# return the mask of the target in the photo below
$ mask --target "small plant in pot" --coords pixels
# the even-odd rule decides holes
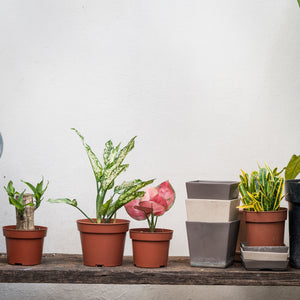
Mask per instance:
[[[48,182],[45,188],[43,187],[44,179],[35,186],[28,182],[22,181],[24,183],[30,188],[32,192],[31,194],[25,193],[25,189],[22,193],[17,192],[13,185],[13,181],[10,181],[5,189],[8,195],[10,204],[16,207],[16,225],[3,226],[3,233],[6,239],[7,257],[9,264],[24,265],[33,265],[40,264],[42,256],[43,241],[47,231],[47,227],[39,226],[34,226],[34,213],[39,207],[43,199],[43,195],[48,187]]]
[[[149,228],[142,228],[130,229],[130,236],[132,240],[134,266],[143,267],[155,268],[167,266],[169,245],[174,230],[156,228],[157,221],[158,217],[162,215],[172,207],[175,199],[175,193],[169,181],[165,181],[157,187],[149,187],[145,189],[145,195],[132,201],[125,205],[127,213],[133,218],[137,220],[147,220]]]
[[[129,165],[123,163],[126,156],[134,147],[135,138],[134,136],[124,148],[120,148],[120,143],[115,148],[111,140],[106,142],[103,155],[103,163],[101,164],[99,160],[91,149],[89,145],[85,143],[84,138],[76,129],[72,128],[81,139],[87,154],[95,176],[97,193],[96,194],[96,218],[91,218],[79,208],[75,199],[72,200],[67,198],[49,199],[48,201],[54,203],[65,203],[78,209],[87,219],[77,220],[77,225],[80,232],[84,264],[90,266],[117,266],[122,264],[125,239],[126,233],[129,227],[129,220],[117,219],[116,214],[119,209],[132,200],[145,194],[140,189],[153,182],[153,180],[144,181],[137,179],[130,181],[125,181],[120,185],[115,185],[115,181],[119,175],[127,169]],[[112,191],[109,196],[108,191]]]
[[[242,208],[244,208],[244,215],[246,224],[247,236],[247,241],[249,246],[283,246],[284,240],[284,227],[287,216],[287,208],[280,208],[280,203],[283,197],[283,191],[285,179],[278,175],[281,173],[277,171],[277,167],[272,171],[269,166],[265,163],[265,167],[259,167],[259,171],[253,171],[250,176],[242,170],[241,181],[239,185],[239,189],[242,197]]]

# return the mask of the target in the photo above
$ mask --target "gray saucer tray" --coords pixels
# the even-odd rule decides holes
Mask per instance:
[[[241,243],[240,246],[244,251],[259,252],[268,252],[283,253],[287,253],[288,251],[288,246],[285,245],[281,246],[248,246],[248,243],[244,242],[246,243]]]
[[[211,199],[226,200],[230,200],[238,198],[239,192],[238,188],[239,182],[237,181],[213,181],[199,180],[190,181],[186,182],[187,195],[189,199]]]
[[[240,243],[241,253],[241,259],[244,266],[247,270],[264,270],[283,271],[287,269],[289,260],[287,259],[281,259],[285,256],[288,257],[288,249],[289,249],[286,245],[280,246],[250,246],[246,243]],[[248,257],[255,257],[258,259],[250,259],[244,258],[244,255]],[[277,257],[283,257],[279,260],[274,260],[275,255]],[[264,258],[269,257],[269,260]]]
[[[255,270],[266,271],[270,270],[277,271],[283,271],[287,270],[288,264],[288,260],[280,261],[268,261],[248,260],[244,260],[242,257],[242,262],[245,268],[248,270],[257,271]]]

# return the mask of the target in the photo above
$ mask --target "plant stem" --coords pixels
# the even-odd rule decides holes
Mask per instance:
[[[78,206],[73,206],[75,207],[88,219],[93,223],[95,223],[95,221],[94,221],[85,214]]]

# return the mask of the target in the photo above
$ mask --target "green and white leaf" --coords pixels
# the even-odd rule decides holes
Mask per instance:
[[[98,159],[94,153],[91,149],[89,145],[85,143],[84,138],[75,128],[70,128],[73,130],[74,130],[81,139],[84,146],[89,159],[91,165],[97,182],[99,182],[101,178],[103,172],[103,168],[101,164]]]
[[[114,192],[116,194],[120,194],[122,193],[126,190],[136,185],[137,184],[142,182],[142,180],[138,179],[134,179],[136,180],[128,181],[124,181],[122,184],[115,187]]]
[[[71,200],[67,198],[58,198],[56,199],[48,199],[47,201],[51,203],[64,203],[72,206],[77,207],[77,203],[76,199]]]
[[[119,174],[125,171],[129,166],[129,164],[125,164],[127,165],[121,165],[116,168],[114,168],[107,170],[104,171],[102,182],[102,188],[105,190],[109,190],[107,189],[112,188],[114,187],[110,184],[119,176]]]
[[[107,217],[107,222],[113,216],[116,211],[129,202],[135,199],[140,198],[144,196],[144,192],[143,191],[139,191],[134,193],[130,195],[129,195],[121,200],[119,199],[112,204],[109,209],[107,213],[108,219]]]
[[[104,151],[103,156],[104,165],[106,169],[111,167],[115,160],[118,155],[120,144],[116,145],[118,146],[114,148],[111,140],[107,141],[109,142],[106,142]]]

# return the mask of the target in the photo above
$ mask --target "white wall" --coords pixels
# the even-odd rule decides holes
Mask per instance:
[[[11,178],[19,190],[23,188],[20,179],[36,182],[43,176],[51,182],[45,197],[65,197],[76,198],[83,209],[94,216],[95,188],[93,175],[79,138],[68,128],[75,127],[80,130],[97,154],[101,154],[105,142],[110,138],[116,143],[122,141],[124,145],[133,135],[138,135],[136,147],[127,159],[131,166],[121,179],[143,178],[157,178],[156,183],[169,179],[175,188],[177,196],[175,206],[159,220],[158,226],[175,229],[170,255],[188,255],[185,227],[185,182],[192,179],[237,180],[241,168],[250,171],[260,163],[268,162],[272,166],[283,167],[293,153],[299,154],[300,68],[300,12],[296,0],[284,1],[239,0],[217,1],[182,0],[150,1],[118,1],[15,0],[17,1],[2,1],[0,13],[0,104],[0,127],[4,140],[4,152],[0,162],[0,185],[4,187]],[[82,216],[70,207],[45,202],[36,214],[36,224],[48,226],[49,231],[45,244],[45,252],[81,253],[80,244],[75,220]],[[5,190],[0,188],[1,205],[0,218],[1,226],[15,223],[14,210],[8,203]],[[127,239],[125,254],[131,255],[131,244]],[[4,237],[0,242],[0,252],[5,252]],[[146,224],[132,221],[132,228]],[[118,217],[128,217],[122,209]]]
[[[76,198],[81,206],[92,216],[95,212],[95,187],[93,175],[86,155],[78,137],[69,128],[77,127],[97,154],[102,155],[103,144],[110,138],[116,143],[121,141],[125,144],[133,135],[138,135],[136,147],[127,159],[131,166],[121,179],[143,178],[157,178],[156,183],[169,179],[174,186],[177,196],[175,206],[159,220],[159,226],[173,228],[175,232],[171,247],[171,255],[188,255],[185,228],[185,182],[192,179],[215,179],[237,180],[241,168],[251,171],[258,162],[283,167],[293,153],[299,153],[299,136],[300,38],[299,34],[300,14],[296,1],[246,1],[236,0],[222,1],[51,1],[4,1],[0,12],[1,32],[0,71],[1,93],[0,127],[4,140],[4,152],[0,162],[0,180],[3,187],[11,178],[19,190],[23,189],[20,179],[36,182],[43,176],[51,182],[45,197],[65,197]],[[36,224],[49,226],[49,231],[44,251],[77,253],[81,251],[75,220],[81,217],[73,208],[44,202],[36,215]],[[4,189],[0,188],[0,195],[3,204],[0,214],[1,225],[14,224],[14,208],[8,204]],[[129,239],[126,246],[126,254],[132,253]],[[4,238],[0,245],[0,252],[5,251]],[[132,227],[146,224],[132,221]],[[122,208],[119,217],[128,217]]]

